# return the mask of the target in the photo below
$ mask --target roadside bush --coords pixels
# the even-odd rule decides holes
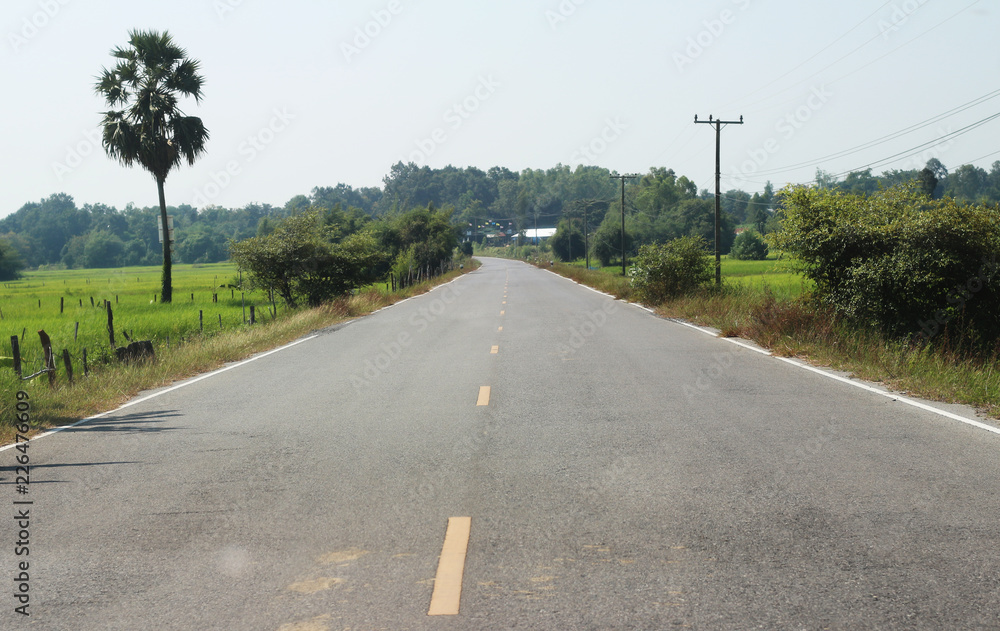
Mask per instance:
[[[755,230],[747,230],[737,235],[730,252],[731,257],[738,260],[764,260],[767,258],[768,248],[766,243],[759,233]]]
[[[991,344],[1000,339],[1000,286],[1000,268],[995,257],[1000,246],[1000,209],[958,204],[952,199],[930,200],[911,185],[889,189],[866,197],[830,191],[797,187],[782,191],[786,215],[781,232],[772,235],[772,245],[795,255],[802,263],[804,274],[816,282],[818,298],[854,322],[879,329],[893,337],[931,339],[946,328],[953,343],[957,339],[979,345]]]
[[[230,243],[230,256],[239,268],[247,272],[248,284],[252,289],[273,289],[293,309],[302,301],[313,307],[375,281],[382,275],[386,257],[373,235],[365,232],[351,235],[337,243],[330,243],[328,231],[321,225],[315,211],[289,217],[281,221],[270,234]]]
[[[688,236],[675,239],[667,243],[643,245],[629,270],[631,284],[637,296],[641,301],[652,304],[659,304],[670,298],[686,293],[711,282],[713,278],[713,265],[708,249],[708,244],[701,236]]]

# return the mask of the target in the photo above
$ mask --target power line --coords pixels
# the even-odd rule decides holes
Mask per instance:
[[[951,137],[956,137],[969,132],[999,117],[1000,113],[996,113],[983,119],[951,133],[945,135],[938,139],[932,140],[907,150],[857,168],[837,174],[833,177],[839,177],[853,172],[875,167],[876,166],[891,162],[900,157],[908,157],[917,153],[928,145],[936,144]]]
[[[816,165],[834,159],[847,156],[895,139],[933,124],[943,119],[1000,96],[1000,88],[962,105],[900,130],[849,149],[844,150],[819,158],[781,167],[758,171],[753,174],[757,176],[781,173],[805,166]]]
[[[730,104],[732,105],[755,94],[777,82],[803,66],[839,42],[857,29],[892,2],[894,0],[887,0],[887,1],[857,24],[835,40],[811,56],[783,74],[777,77],[768,83],[761,86]],[[849,55],[870,43],[873,40],[869,40],[854,50]]]
[[[829,86],[865,68],[904,47],[934,30],[942,26],[980,2],[982,0],[974,0],[973,2],[950,16],[941,22],[888,52],[869,62],[828,83]],[[882,36],[880,33],[848,53],[820,69],[814,73],[796,82],[787,88],[772,95],[748,104],[745,108],[753,107],[796,88],[801,84],[813,78],[837,64]]]

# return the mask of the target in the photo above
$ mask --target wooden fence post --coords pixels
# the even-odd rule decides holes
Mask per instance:
[[[69,350],[64,348],[62,355],[63,355],[63,360],[67,375],[68,381],[72,386],[73,380],[73,372]]]
[[[21,360],[18,336],[14,335],[10,337],[13,359],[13,367],[19,378],[22,374],[21,367]]]
[[[199,322],[200,332],[204,333],[203,332],[204,330],[203,321],[203,310],[199,310]]]
[[[82,360],[84,373],[85,377],[89,375],[89,372],[87,360],[87,350],[85,347],[82,352]]]
[[[111,347],[113,351],[116,347],[113,322],[113,313],[111,308],[110,303],[106,303],[107,317],[107,325]]]
[[[255,324],[255,307],[254,305],[250,305],[250,323],[251,325]]]
[[[56,383],[55,365],[51,341],[47,333],[43,330],[39,330],[38,332],[43,349],[45,366],[48,371],[49,382],[50,388],[54,388]]]

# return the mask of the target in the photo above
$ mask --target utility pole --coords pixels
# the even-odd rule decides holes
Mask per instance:
[[[589,259],[589,208],[607,203],[600,200],[592,199],[587,200],[582,199],[576,201],[574,213],[571,217],[576,218],[575,211],[583,210],[586,259],[586,268],[590,270]]]
[[[715,125],[716,131],[716,162],[715,183],[716,187],[715,204],[715,224],[714,237],[715,257],[716,261],[715,266],[715,271],[716,285],[721,287],[721,266],[720,243],[721,197],[721,163],[720,158],[721,136],[721,126],[731,124],[743,124],[743,116],[741,115],[739,121],[724,121],[721,119],[713,119],[711,114],[708,121],[699,121],[697,115],[695,115],[695,123]]]
[[[610,179],[619,179],[621,182],[621,244],[622,266],[623,277],[626,276],[626,253],[625,240],[626,236],[625,229],[625,180],[630,179],[637,179],[639,175],[612,175]]]

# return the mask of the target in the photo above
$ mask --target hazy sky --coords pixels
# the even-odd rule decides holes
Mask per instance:
[[[102,0],[5,0],[2,21],[3,142],[0,217],[59,191],[72,195],[78,203],[156,205],[156,188],[151,176],[139,168],[125,169],[105,156],[97,130],[104,103],[93,92],[94,79],[132,28],[166,30],[201,64],[206,81],[202,103],[184,102],[184,111],[201,117],[212,134],[205,157],[170,174],[166,184],[167,203],[240,207],[252,201],[279,205],[320,185],[380,186],[391,165],[400,160],[433,166],[535,168],[591,163],[623,172],[646,172],[652,165],[669,167],[707,189],[714,188],[714,128],[693,124],[694,114],[746,122],[722,129],[723,187],[757,191],[770,179],[775,185],[812,180],[817,167],[836,174],[873,164],[875,174],[891,168],[919,168],[933,155],[951,169],[969,161],[986,168],[1000,157],[1000,120],[948,137],[1000,111],[1000,94],[1000,4],[995,0],[845,0],[830,2],[775,0],[652,1],[566,0],[352,0],[176,0],[169,2]]]

